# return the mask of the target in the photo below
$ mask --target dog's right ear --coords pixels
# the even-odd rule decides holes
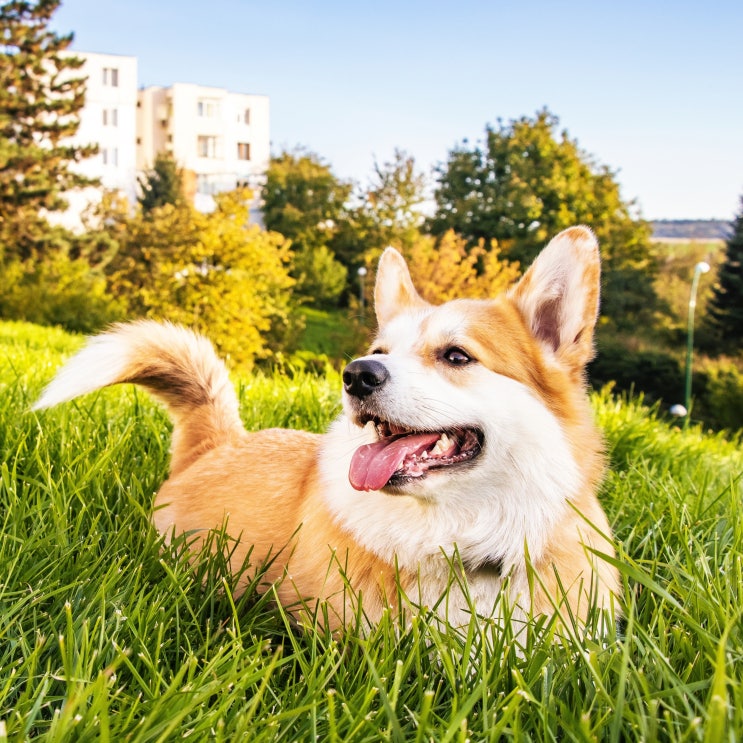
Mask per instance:
[[[418,294],[414,286],[405,260],[396,249],[388,246],[383,253],[379,261],[374,292],[376,316],[380,329],[401,312],[425,308],[427,304]]]

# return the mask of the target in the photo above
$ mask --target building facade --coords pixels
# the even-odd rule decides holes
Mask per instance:
[[[214,194],[244,185],[251,187],[256,195],[251,210],[252,219],[261,224],[258,195],[264,180],[270,157],[269,100],[267,96],[233,93],[224,89],[177,82],[168,88],[153,86],[138,90],[137,59],[133,57],[74,51],[74,56],[84,59],[84,66],[75,73],[87,77],[86,102],[80,113],[80,127],[73,140],[76,145],[98,144],[98,154],[75,165],[78,172],[100,179],[102,188],[120,191],[132,204],[137,199],[137,180],[151,168],[158,153],[169,153],[183,170],[186,194],[201,212],[214,209]],[[50,218],[76,230],[82,228],[82,216],[90,204],[100,200],[101,188],[89,188],[65,195],[70,205],[67,212]]]
[[[167,88],[149,87],[139,90],[137,114],[137,167],[141,172],[150,168],[158,152],[169,153],[184,171],[187,191],[198,209],[209,212],[214,206],[213,195],[245,184],[258,192],[263,182],[270,155],[269,120],[269,98],[264,96],[233,93],[224,89],[183,83],[177,83]]]
[[[75,169],[86,176],[100,179],[102,188],[120,191],[132,202],[136,197],[137,171],[136,153],[137,97],[137,61],[136,57],[86,52],[75,52],[70,55],[84,59],[84,65],[73,74],[87,77],[85,105],[79,114],[80,125],[72,142],[79,145],[98,144],[99,153],[74,165]],[[54,216],[54,220],[74,229],[82,228],[81,217],[89,205],[100,200],[101,188],[88,188],[65,194],[69,207],[65,213]]]

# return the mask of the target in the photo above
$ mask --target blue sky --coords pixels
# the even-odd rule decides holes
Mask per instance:
[[[272,151],[304,146],[328,161],[337,176],[367,183],[375,163],[390,159],[396,146],[413,155],[421,169],[427,171],[463,140],[478,141],[488,123],[531,115],[546,105],[584,150],[616,172],[625,199],[636,199],[644,218],[733,218],[743,191],[743,3],[738,0],[585,2],[390,0],[369,2],[325,0],[211,0],[64,0],[52,24],[57,31],[75,33],[74,49],[137,56],[140,85],[192,82],[271,97]]]

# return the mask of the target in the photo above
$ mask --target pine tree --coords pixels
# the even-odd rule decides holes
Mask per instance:
[[[174,159],[166,153],[158,153],[151,169],[144,178],[139,178],[139,183],[141,194],[138,199],[144,213],[149,213],[156,208],[166,204],[179,205],[183,199],[183,172]]]
[[[85,61],[67,52],[73,35],[59,35],[48,28],[51,17],[60,5],[60,0],[12,1],[0,4],[0,248],[7,257],[27,258],[39,254],[47,227],[41,213],[62,210],[67,205],[62,195],[65,191],[94,184],[96,181],[76,173],[71,165],[96,153],[96,146],[75,146],[69,140],[79,128],[79,113],[84,104],[85,78],[75,74]]]
[[[741,208],[733,224],[732,234],[726,242],[725,260],[720,267],[718,277],[708,309],[710,323],[726,349],[740,351],[743,346],[743,197],[741,197]]]

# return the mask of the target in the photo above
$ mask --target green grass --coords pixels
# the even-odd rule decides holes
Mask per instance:
[[[169,427],[163,412],[134,388],[116,388],[37,415],[27,408],[63,358],[81,342],[56,331],[20,324],[0,325],[0,740],[201,741],[503,741],[735,741],[743,736],[743,534],[740,441],[670,428],[636,403],[595,396],[596,415],[606,432],[613,465],[602,496],[617,535],[627,619],[624,635],[601,642],[554,637],[548,624],[533,627],[521,649],[510,633],[490,622],[449,633],[424,614],[404,628],[387,618],[367,636],[353,630],[339,636],[293,627],[269,598],[251,591],[235,599],[220,549],[189,566],[179,545],[165,551],[149,520],[150,500],[167,472]],[[339,409],[339,380],[301,376],[245,379],[237,385],[247,426],[286,425],[322,430]],[[217,534],[217,547],[230,548]]]

